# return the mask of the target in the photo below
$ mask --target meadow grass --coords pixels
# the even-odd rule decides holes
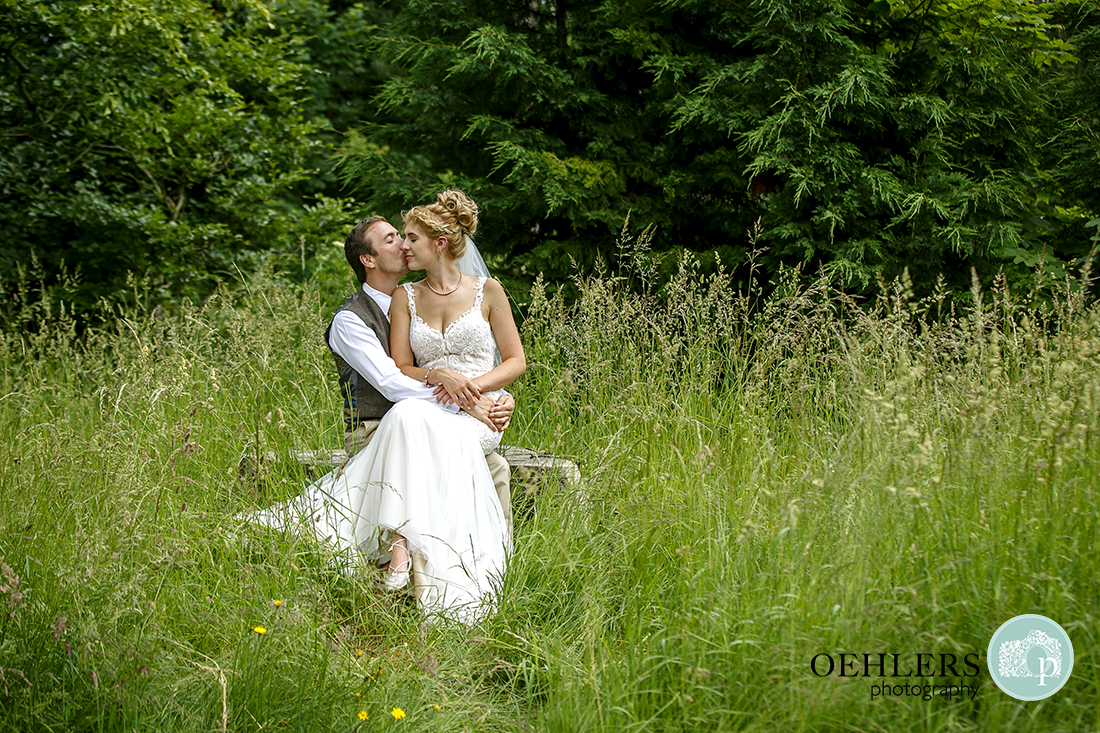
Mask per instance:
[[[649,731],[774,730],[1095,730],[1098,724],[1097,636],[1100,460],[1100,312],[1073,286],[1029,300],[976,283],[965,307],[943,293],[918,301],[898,282],[874,303],[859,304],[819,283],[804,288],[792,273],[767,298],[737,289],[727,274],[702,275],[690,257],[660,292],[650,287],[644,248],[636,244],[619,269],[576,278],[577,300],[569,305],[537,283],[522,333],[530,367],[514,389],[520,408],[505,441],[573,458],[585,477],[580,490],[515,485],[516,545],[496,615],[475,628],[425,623],[417,610],[379,596],[375,575],[335,571],[322,546],[241,524],[237,514],[296,495],[309,479],[289,460],[240,472],[241,458],[276,451],[339,447],[341,428],[333,365],[320,336],[335,303],[320,303],[313,291],[263,280],[170,315],[138,307],[80,335],[56,303],[27,306],[3,337],[0,417],[0,730],[305,730]],[[997,690],[985,669],[985,647],[1001,622],[1023,613],[1047,614],[1069,631],[1077,658],[1062,691],[1042,702],[1020,703]],[[974,699],[872,698],[867,677],[812,674],[814,655],[898,653],[909,670],[917,653],[976,657],[980,674],[921,681],[974,685]]]

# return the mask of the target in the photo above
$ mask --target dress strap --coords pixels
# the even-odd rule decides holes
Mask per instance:
[[[401,286],[405,289],[407,296],[408,306],[411,317],[415,319],[417,316],[414,296],[411,283],[406,283]]]
[[[476,286],[476,294],[473,308],[480,308],[483,298],[483,290],[484,284],[487,278],[485,277],[479,277]]]

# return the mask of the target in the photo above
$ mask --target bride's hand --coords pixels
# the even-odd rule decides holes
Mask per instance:
[[[472,404],[481,398],[481,391],[470,379],[454,371],[444,368],[432,369],[429,376],[431,383],[436,384],[435,394],[438,402],[445,404],[457,404],[461,407]]]

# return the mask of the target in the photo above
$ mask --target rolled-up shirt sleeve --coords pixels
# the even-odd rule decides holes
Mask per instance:
[[[403,374],[394,361],[385,351],[376,333],[354,314],[344,309],[335,315],[329,334],[329,346],[388,400],[395,403],[408,398],[428,400],[447,412],[458,413],[458,405],[444,405],[437,402],[434,393],[434,389]]]

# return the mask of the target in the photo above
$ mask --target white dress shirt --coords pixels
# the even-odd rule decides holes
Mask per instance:
[[[433,388],[403,374],[383,347],[377,334],[350,310],[344,309],[337,313],[333,320],[329,336],[329,347],[345,360],[355,371],[369,382],[383,397],[394,403],[409,398],[428,400],[447,412],[456,413],[460,410],[457,405],[444,405],[437,402]],[[381,308],[388,320],[391,296],[375,289],[364,283],[361,290]]]

